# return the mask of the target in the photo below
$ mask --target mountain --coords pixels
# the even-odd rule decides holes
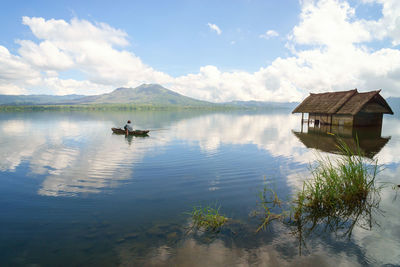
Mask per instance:
[[[134,88],[119,88],[109,93],[91,96],[75,95],[58,96],[46,95],[0,95],[0,105],[15,106],[56,105],[80,105],[93,104],[97,105],[106,104],[125,104],[157,106],[170,106],[203,107],[245,109],[293,109],[298,103],[261,102],[259,101],[235,101],[224,103],[213,103],[199,100],[185,96],[165,88],[157,84],[144,84]]]
[[[292,109],[292,110],[300,103],[296,102],[279,102],[259,101],[231,101],[233,102],[228,102],[224,104],[228,105],[245,108],[268,109]]]
[[[110,93],[102,94],[101,95],[89,96],[77,99],[72,103],[81,104],[124,104],[128,103],[133,104],[142,104],[165,105],[174,105],[197,106],[204,106],[213,105],[212,103],[198,100],[188,97],[182,95],[165,88],[160,85],[156,84],[144,84],[134,88],[119,88]]]
[[[81,98],[85,96],[81,95],[67,95],[63,96],[45,95],[0,95],[0,105],[35,105],[58,104],[62,104],[64,103],[73,101]]]

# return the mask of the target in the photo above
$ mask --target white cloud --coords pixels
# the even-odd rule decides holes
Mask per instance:
[[[27,90],[23,88],[19,87],[14,84],[8,83],[1,83],[0,81],[0,94],[9,95],[16,95],[27,94]]]
[[[97,94],[102,93],[106,93],[116,88],[109,85],[104,85],[96,83],[86,80],[82,81],[78,81],[73,79],[61,79],[57,77],[53,77],[48,74],[48,78],[43,78],[43,84],[51,88],[54,94],[57,95],[73,94],[77,93],[82,94],[87,94],[89,95],[95,93]]]
[[[268,39],[279,36],[279,33],[274,30],[269,30],[267,31],[263,34],[259,35],[259,37],[264,39]]]
[[[199,74],[191,74],[176,78],[170,86],[174,90],[180,93],[205,100],[218,102],[229,101],[238,99],[247,100],[266,100],[283,101],[290,100],[294,101],[301,98],[302,94],[289,82],[279,78],[281,69],[277,70],[273,65],[265,69],[263,68],[254,73],[242,72],[223,72],[214,66],[207,66],[200,68]]]
[[[28,62],[33,66],[45,70],[47,69],[52,70],[63,70],[74,67],[74,63],[73,59],[53,43],[50,41],[44,41],[39,44],[35,44],[34,42],[27,40],[22,40],[17,42],[21,45],[19,50],[19,54]]]
[[[40,39],[48,40],[52,42],[60,43],[62,40],[66,43],[74,43],[78,42],[77,46],[81,46],[81,43],[97,41],[99,43],[111,45],[125,46],[129,44],[126,39],[127,35],[124,31],[110,27],[110,26],[104,23],[99,23],[93,24],[88,21],[74,18],[69,23],[63,20],[56,20],[54,19],[46,20],[42,18],[32,17],[33,18],[23,17],[21,22],[25,25],[29,26],[35,36]]]
[[[206,25],[208,25],[210,29],[214,31],[219,35],[221,35],[222,31],[221,30],[216,24],[209,23]]]
[[[347,45],[371,40],[372,37],[361,21],[356,19],[355,14],[355,10],[346,1],[330,0],[322,0],[315,3],[314,1],[304,1],[300,17],[300,23],[293,28],[293,37],[297,44],[336,46],[341,45]]]
[[[0,46],[0,94],[22,94],[27,92],[24,88],[24,84],[33,84],[37,82],[40,77],[40,73],[22,60],[21,57],[13,55],[4,46]]]
[[[399,17],[400,11],[400,2],[396,0],[363,0],[364,3],[377,3],[382,5],[382,15],[383,15],[380,19],[376,21],[372,20],[368,21],[363,21],[368,30],[374,35],[374,37],[378,39],[389,38],[392,40],[392,45],[397,47],[400,43],[400,21]]]
[[[33,78],[37,87],[46,88],[54,94],[82,93],[91,94],[103,93],[117,87],[124,86],[136,86],[146,82],[165,83],[171,79],[169,75],[157,71],[146,65],[133,53],[117,48],[128,45],[126,33],[102,23],[93,24],[84,20],[73,19],[69,22],[62,20],[23,17],[23,24],[27,25],[40,41],[20,40],[16,42],[20,45],[19,56],[11,55],[6,48],[0,47],[0,63],[0,74],[0,88],[12,81],[16,80],[15,86],[29,88]],[[58,71],[72,70],[80,72],[85,76],[86,80],[82,81],[56,79]],[[5,76],[5,81],[1,83],[1,76]]]
[[[367,47],[368,42],[377,39],[365,21],[356,17],[355,10],[346,1],[326,0],[319,1],[303,1],[299,25],[295,26],[289,37],[288,47],[292,48],[293,56],[285,58],[277,58],[270,65],[252,73],[236,71],[232,72],[223,72],[214,66],[201,67],[199,74],[191,74],[176,78],[171,87],[179,92],[195,97],[212,101],[227,101],[235,99],[250,100],[299,101],[311,91],[316,92],[346,90],[353,88],[358,88],[362,91],[383,88],[383,96],[400,96],[399,88],[400,84],[400,50],[391,48],[371,49]]]

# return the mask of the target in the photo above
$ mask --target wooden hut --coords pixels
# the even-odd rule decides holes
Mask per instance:
[[[308,121],[313,121],[315,125],[320,124],[346,126],[362,126],[381,125],[382,123],[383,114],[393,114],[393,111],[385,100],[380,94],[381,90],[362,93],[360,93],[356,89],[347,91],[322,93],[316,94],[312,93],[301,103],[294,109],[292,113],[302,113],[302,121],[304,113],[309,113]]]

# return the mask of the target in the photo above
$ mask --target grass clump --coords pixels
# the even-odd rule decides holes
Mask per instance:
[[[220,214],[220,206],[214,206],[216,207],[208,206],[204,207],[200,206],[195,206],[190,214],[191,214],[192,220],[192,228],[198,229],[206,231],[219,231],[222,226],[229,220],[226,216]]]
[[[309,233],[314,229],[316,225],[323,223],[325,227],[334,230],[347,228],[346,234],[350,235],[355,224],[371,226],[371,210],[378,207],[379,201],[377,197],[379,190],[376,185],[375,180],[378,170],[378,161],[364,158],[358,147],[354,153],[342,140],[338,139],[338,145],[341,150],[342,154],[338,159],[333,161],[329,157],[319,160],[315,166],[311,168],[311,172],[312,176],[310,180],[304,182],[302,190],[296,196],[294,208],[294,220],[298,225],[301,232],[307,229]],[[366,219],[364,224],[360,223],[360,218]]]
[[[252,211],[251,216],[260,218],[261,222],[259,226],[256,231],[257,233],[261,230],[265,230],[268,224],[274,220],[279,220],[283,219],[287,216],[283,210],[282,212],[282,202],[275,191],[271,189],[265,184],[263,190],[259,194],[258,208],[256,210]],[[275,212],[276,210],[280,210],[280,213]],[[264,182],[266,179],[264,176]]]

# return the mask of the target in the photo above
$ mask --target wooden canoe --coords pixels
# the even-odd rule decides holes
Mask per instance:
[[[150,130],[133,130],[135,131],[130,131],[128,132],[130,136],[131,135],[142,136],[147,136],[149,131]],[[126,132],[124,129],[118,128],[111,128],[113,132],[113,133],[118,134],[124,134],[125,136]]]

